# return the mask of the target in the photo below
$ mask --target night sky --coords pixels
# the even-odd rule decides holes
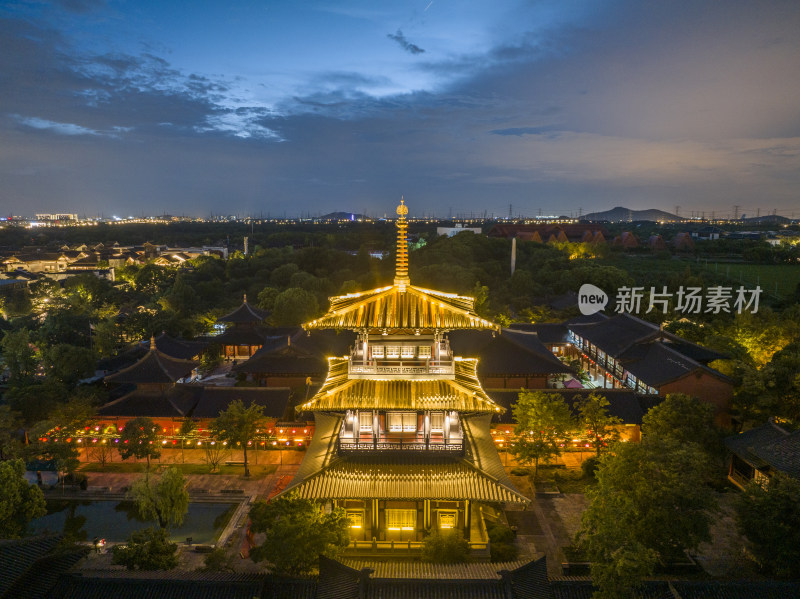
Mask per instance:
[[[322,214],[335,210],[391,215],[402,194],[414,215],[509,214],[572,214],[621,206],[708,213],[772,213],[800,217],[800,2],[715,0],[549,1],[345,1],[65,0],[0,2],[0,213],[28,215],[53,211],[126,216],[146,213],[276,215]]]

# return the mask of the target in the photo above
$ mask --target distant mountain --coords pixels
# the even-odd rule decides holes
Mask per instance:
[[[685,219],[672,214],[658,209],[634,210],[622,207],[616,207],[610,210],[599,212],[589,213],[583,216],[581,220],[596,221],[622,222],[637,221],[681,221]]]
[[[325,220],[357,220],[366,219],[367,217],[362,214],[338,211],[336,212],[329,213],[318,218]]]

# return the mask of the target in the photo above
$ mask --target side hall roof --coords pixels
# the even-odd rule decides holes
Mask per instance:
[[[114,374],[105,377],[105,381],[117,384],[139,384],[143,383],[168,384],[173,383],[190,375],[193,369],[198,368],[199,362],[197,361],[174,358],[158,350],[157,345],[151,341],[151,346],[147,354],[134,364]]]
[[[219,318],[217,322],[223,323],[242,324],[255,324],[262,323],[270,314],[270,312],[255,307],[248,303],[245,295],[242,304],[235,310]]]
[[[465,329],[499,329],[497,325],[479,316],[474,310],[474,298],[395,283],[391,286],[331,298],[330,310],[321,317],[303,325],[307,329],[342,329],[380,331],[419,331]]]
[[[348,379],[348,358],[330,358],[327,379],[316,395],[307,402],[298,407],[298,411],[339,411],[347,409],[381,410],[386,409],[419,410],[455,410],[461,412],[476,412],[501,413],[503,408],[494,403],[482,388],[476,373],[477,359],[454,359],[455,378],[451,380],[438,378],[426,379]]]

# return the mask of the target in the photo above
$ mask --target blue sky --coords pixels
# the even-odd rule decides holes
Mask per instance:
[[[576,214],[618,206],[729,214],[737,204],[744,213],[800,214],[800,8],[796,1],[529,1],[291,2],[237,1],[62,0],[0,3],[0,210],[8,215],[51,211],[123,215],[162,212],[181,214],[321,214],[334,210],[389,214],[403,194],[413,214],[507,213],[510,203],[515,214]]]

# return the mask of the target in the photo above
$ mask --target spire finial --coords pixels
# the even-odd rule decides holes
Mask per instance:
[[[410,280],[408,274],[408,256],[407,233],[407,222],[405,217],[408,213],[408,208],[404,203],[404,199],[401,195],[401,202],[396,211],[398,215],[397,224],[397,242],[396,265],[396,275],[394,281],[395,285],[399,286],[401,291],[405,290],[406,285],[410,284]]]
[[[247,303],[247,295],[245,292],[243,295],[243,303]]]
[[[151,335],[150,344],[150,351],[154,351],[158,348],[156,346],[155,335]]]

